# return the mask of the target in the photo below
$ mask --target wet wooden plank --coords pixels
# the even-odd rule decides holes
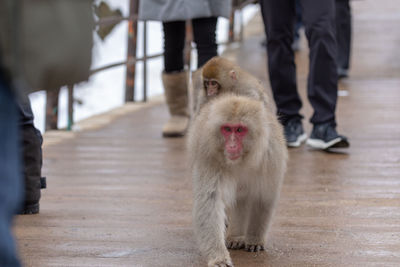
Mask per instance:
[[[353,1],[354,23],[353,57],[350,78],[340,83],[340,89],[348,95],[339,97],[337,113],[340,131],[350,137],[351,147],[346,153],[330,154],[309,149],[305,146],[290,150],[290,162],[266,252],[256,254],[239,251],[231,251],[235,266],[399,266],[400,261],[400,76],[399,54],[400,32],[397,28],[400,22],[400,3],[394,0],[374,1]],[[165,105],[156,105],[121,116],[100,128],[79,132],[69,139],[46,146],[44,150],[44,173],[48,178],[48,188],[43,192],[40,215],[17,216],[15,231],[22,259],[27,266],[205,266],[195,244],[191,224],[191,207],[192,203],[191,180],[188,173],[183,139],[162,139],[161,134],[162,124],[168,117]],[[239,48],[230,50],[243,66],[265,81],[267,80],[265,52],[259,43],[262,39],[262,26],[259,19],[252,22],[251,34]],[[307,69],[307,48],[297,55],[299,87],[304,100]],[[312,111],[305,100],[304,113],[308,119]],[[305,121],[306,132],[311,131],[311,125]]]

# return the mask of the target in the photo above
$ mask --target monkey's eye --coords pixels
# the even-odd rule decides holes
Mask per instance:
[[[242,133],[244,129],[242,127],[238,127],[236,131],[240,133],[241,131]]]
[[[213,80],[211,82],[210,80],[210,84],[213,86],[216,86],[217,84],[217,82]]]
[[[231,132],[231,128],[227,126],[225,126],[224,129],[226,132]]]

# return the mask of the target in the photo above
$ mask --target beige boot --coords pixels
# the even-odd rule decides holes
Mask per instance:
[[[163,128],[162,133],[164,137],[178,137],[183,136],[186,132],[189,123],[188,102],[188,76],[187,72],[183,71],[181,72],[171,73],[167,73],[163,72],[162,77],[165,92],[165,96],[166,100],[171,116],[170,120],[165,124]]]

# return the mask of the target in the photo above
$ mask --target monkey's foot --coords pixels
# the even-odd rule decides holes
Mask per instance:
[[[245,241],[246,247],[245,245],[245,250],[249,252],[257,252],[265,250],[264,247],[264,243],[263,239],[257,236],[246,236]]]
[[[258,244],[246,244],[245,249],[246,251],[251,252],[257,252],[265,250],[264,247],[264,245]]]
[[[208,263],[208,267],[233,267],[233,264],[231,260],[229,259],[225,259],[221,261],[211,261]]]
[[[226,246],[228,249],[232,249],[236,250],[244,248],[245,246],[244,238],[242,237],[227,237],[226,244]]]

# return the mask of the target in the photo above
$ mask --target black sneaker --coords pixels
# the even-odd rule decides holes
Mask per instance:
[[[302,126],[301,119],[297,117],[288,120],[284,125],[284,133],[286,140],[287,146],[290,147],[299,147],[303,141],[304,142],[307,138],[307,134],[304,131]]]
[[[307,139],[307,145],[317,149],[321,149],[326,150],[332,148],[345,148],[349,147],[349,143],[346,137],[342,136],[337,133],[335,127],[335,123],[326,123],[314,125],[310,138]]]

